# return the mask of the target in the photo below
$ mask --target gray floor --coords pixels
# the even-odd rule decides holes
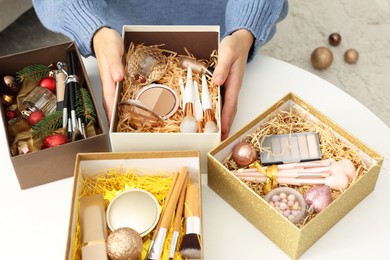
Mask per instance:
[[[278,31],[274,38],[262,49],[262,53],[288,62],[320,76],[350,94],[373,112],[386,124],[390,126],[390,82],[390,4],[388,0],[367,1],[363,0],[352,1],[338,0],[329,1],[313,0],[289,0],[290,8],[288,16],[283,22],[278,25]],[[0,56],[67,41],[67,37],[47,30],[41,25],[33,10],[29,10],[10,26],[0,33]],[[336,47],[331,47],[334,57],[333,64],[327,69],[319,71],[313,68],[310,62],[310,54],[318,46],[329,46],[327,42],[328,35],[333,32],[339,32],[342,36],[342,43]],[[343,61],[343,52],[349,48],[354,48],[359,51],[360,57],[357,64],[349,65]]]

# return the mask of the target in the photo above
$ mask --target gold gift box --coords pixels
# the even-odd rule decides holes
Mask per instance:
[[[217,147],[208,153],[208,185],[242,215],[293,259],[297,259],[344,216],[369,194],[374,190],[383,161],[383,157],[320,112],[293,93],[289,93],[260,115]],[[257,127],[268,120],[270,115],[283,110],[288,110],[294,105],[310,112],[310,119],[319,121],[329,127],[340,139],[356,149],[368,168],[368,171],[352,183],[349,188],[338,197],[320,213],[300,228],[292,223],[274,209],[262,198],[237,177],[230,172],[223,164],[223,160],[230,154],[234,146],[239,142],[241,137],[254,132]]]
[[[69,224],[65,259],[78,259],[74,253],[74,247],[77,240],[76,234],[79,203],[79,196],[86,178],[100,175],[106,171],[119,168],[128,169],[137,169],[137,174],[153,175],[154,174],[171,174],[178,171],[183,167],[187,167],[190,182],[197,183],[201,196],[201,178],[199,152],[186,150],[187,151],[175,151],[171,152],[167,151],[155,152],[114,152],[92,153],[81,153],[77,154],[74,173],[74,178],[70,217]],[[202,216],[201,218],[200,237],[202,237]],[[204,247],[201,239],[200,243],[201,249]],[[199,204],[201,209],[202,202],[200,200]],[[200,251],[203,259],[203,250]]]

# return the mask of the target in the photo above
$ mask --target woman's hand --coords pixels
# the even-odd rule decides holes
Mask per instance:
[[[112,112],[114,105],[116,83],[122,80],[124,76],[124,67],[122,63],[122,58],[124,50],[123,40],[117,31],[104,27],[96,32],[93,38],[93,46],[96,58],[98,63],[98,67],[102,83],[102,88],[103,106],[105,110],[108,122],[110,124]]]
[[[237,102],[246,66],[249,52],[252,46],[254,39],[252,33],[244,29],[241,29],[226,37],[221,42],[218,52],[218,63],[214,71],[212,79],[215,84],[220,86],[224,85],[225,90],[225,94],[223,98],[224,102],[222,110],[221,123],[222,140],[226,139],[229,135],[230,129],[237,111]]]

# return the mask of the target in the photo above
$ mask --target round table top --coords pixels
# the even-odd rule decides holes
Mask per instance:
[[[390,157],[390,129],[377,117],[359,102],[335,86],[308,72],[294,66],[273,58],[259,55],[248,65],[239,99],[238,110],[231,134],[240,129],[287,93],[292,92],[316,108],[386,158]],[[60,259],[64,257],[66,245],[73,184],[73,177],[25,190],[20,189],[10,160],[4,128],[0,128],[1,164],[0,201],[2,230],[1,259]],[[390,162],[385,159],[375,190],[343,218],[299,258],[302,259],[390,259],[387,236],[390,232],[390,208],[385,197],[390,197],[390,190],[386,185],[390,180]],[[203,176],[202,192],[204,259],[290,259],[287,255],[207,186],[207,178]],[[105,115],[101,103],[101,86],[95,58],[86,58],[84,62],[101,114]]]

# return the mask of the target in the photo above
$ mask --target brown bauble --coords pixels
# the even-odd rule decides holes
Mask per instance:
[[[332,33],[331,35],[330,33],[328,40],[330,45],[334,46],[338,46],[340,44],[341,40],[341,35],[338,33]]]
[[[311,61],[314,68],[319,69],[325,69],[329,67],[332,64],[333,60],[333,55],[330,49],[326,47],[318,47],[312,52],[311,57]]]
[[[358,54],[357,50],[353,49],[348,49],[344,54],[344,59],[347,63],[352,64],[356,63],[358,61],[359,57],[359,52]]]
[[[107,253],[111,260],[138,260],[142,252],[143,246],[143,241],[141,237],[138,232],[131,228],[127,227],[122,227],[115,230],[108,236],[106,244],[107,246]]]

